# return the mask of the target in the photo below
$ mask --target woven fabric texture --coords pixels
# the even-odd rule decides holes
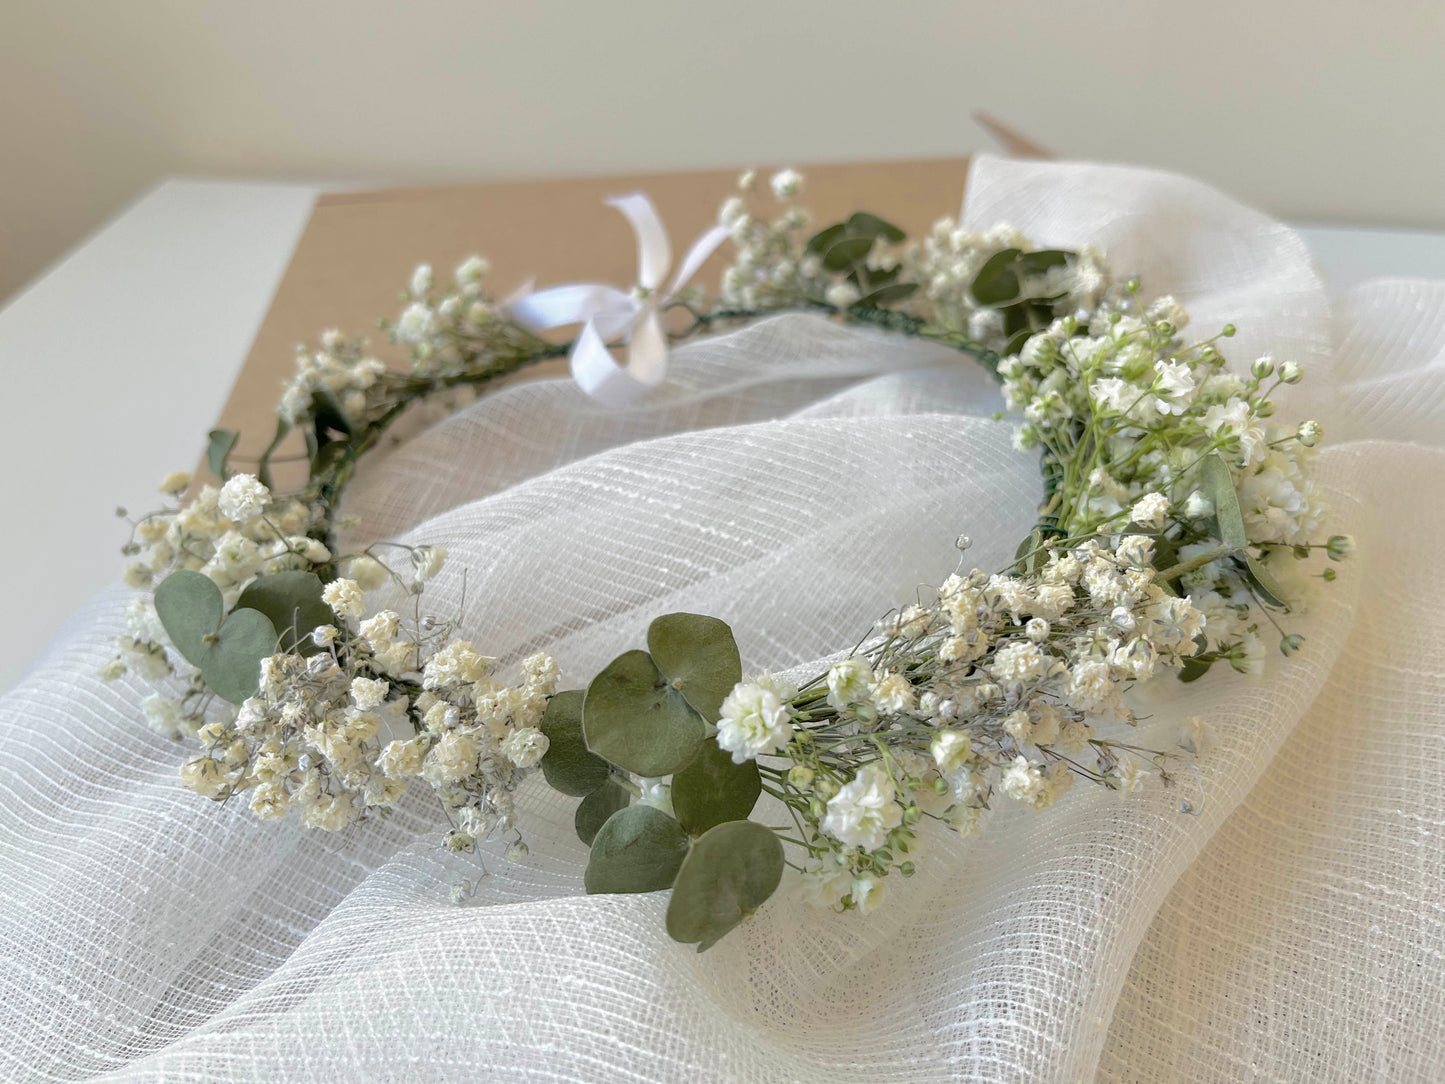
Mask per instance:
[[[142,683],[100,681],[130,594],[117,587],[77,613],[20,686],[0,700],[0,1077],[30,1081],[870,1081],[1430,1080],[1445,1072],[1445,583],[1434,561],[1445,518],[1445,284],[1372,282],[1331,306],[1296,234],[1192,180],[1125,168],[982,158],[974,164],[962,220],[975,228],[1008,221],[1042,244],[1106,246],[1116,267],[1189,306],[1199,335],[1237,324],[1226,352],[1240,371],[1260,352],[1304,363],[1309,377],[1281,412],[1319,417],[1331,446],[1317,460],[1335,529],[1355,534],[1359,552],[1293,622],[1306,648],[1254,680],[1217,672],[1188,687],[1166,679],[1140,694],[1141,744],[1167,747],[1184,716],[1207,716],[1218,736],[1189,794],[1153,788],[1129,798],[1080,786],[1046,814],[999,806],[977,838],[929,834],[914,880],[868,917],[814,911],[786,890],[706,955],[666,940],[663,896],[586,897],[571,800],[532,785],[519,800],[531,856],[511,863],[494,847],[473,902],[455,907],[448,890],[478,867],[438,849],[440,810],[418,791],[395,816],[329,836],[197,799],[176,778],[185,750],[141,722]],[[1030,526],[1041,486],[1033,456],[1013,451],[991,378],[949,350],[788,315],[678,350],[669,383],[636,408],[604,411],[563,380],[520,384],[483,400],[368,465],[347,501],[357,541],[388,537],[446,545],[453,557],[427,599],[505,666],[547,649],[574,686],[641,638],[652,616],[679,608],[718,615],[735,627],[746,669],[804,667],[853,644],[877,617],[955,570],[957,534],[973,536],[972,563],[1001,567]]]

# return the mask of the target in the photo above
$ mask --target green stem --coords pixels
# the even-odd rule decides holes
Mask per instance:
[[[1230,547],[1225,545],[1219,545],[1157,573],[1154,580],[1167,582],[1193,571],[1219,558],[1232,554],[1234,550]]]

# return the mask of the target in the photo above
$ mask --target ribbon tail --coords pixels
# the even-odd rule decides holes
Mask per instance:
[[[573,379],[585,393],[608,407],[629,406],[663,381],[669,360],[666,337],[655,311],[649,311],[634,329],[628,352],[628,361],[625,367],[617,364],[594,322],[588,322],[577,339],[569,358]]]
[[[510,319],[530,331],[536,332],[591,320],[606,313],[609,318],[605,323],[624,326],[639,310],[638,302],[626,293],[601,284],[570,284],[533,292],[509,300],[505,307]]]
[[[693,277],[706,261],[729,236],[729,231],[724,227],[719,225],[713,227],[700,236],[689,249],[667,292],[668,297],[675,295]]]
[[[647,290],[657,290],[671,265],[671,249],[667,234],[656,209],[649,197],[642,193],[632,193],[604,201],[624,215],[629,222],[637,239],[639,272],[638,283]]]

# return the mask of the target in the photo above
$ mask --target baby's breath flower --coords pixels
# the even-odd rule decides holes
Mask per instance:
[[[441,571],[446,561],[448,554],[447,550],[441,547],[427,546],[416,550],[413,555],[418,581],[423,582],[431,580]]]
[[[352,678],[350,686],[350,693],[353,704],[359,709],[367,710],[380,706],[386,699],[390,691],[390,685],[386,680],[361,677]]]
[[[896,792],[892,778],[881,764],[875,762],[862,766],[852,780],[840,788],[827,804],[827,811],[821,825],[823,831],[845,845],[860,847],[867,851],[878,850],[886,842],[888,833],[902,823],[903,811],[895,799]]]
[[[874,675],[867,659],[860,656],[852,656],[831,667],[827,676],[828,703],[837,710],[845,709],[868,698]]]
[[[193,478],[189,471],[173,471],[165,476],[159,487],[160,492],[177,497],[190,487]]]
[[[262,512],[270,498],[270,490],[251,474],[236,474],[224,483],[218,494],[218,507],[222,515],[238,524],[245,524]]]
[[[773,175],[770,181],[770,186],[775,197],[780,201],[788,201],[800,194],[803,186],[803,177],[798,171],[788,168],[779,171]]]
[[[957,730],[945,730],[939,732],[932,742],[930,751],[938,770],[945,775],[951,775],[966,766],[972,757],[972,743],[967,734]]]
[[[722,703],[716,738],[719,748],[730,753],[734,763],[740,764],[783,748],[791,738],[792,728],[788,706],[775,690],[755,681],[745,681],[735,686]]]
[[[347,562],[346,569],[349,578],[355,582],[364,591],[374,591],[385,585],[389,577],[386,567],[370,555],[362,555]]]
[[[1171,505],[1168,500],[1162,493],[1153,492],[1142,496],[1132,507],[1130,513],[1130,521],[1149,530],[1162,530]]]
[[[549,747],[549,740],[538,728],[526,727],[511,732],[502,742],[501,749],[504,756],[519,768],[529,768],[538,765]]]
[[[323,591],[323,600],[339,617],[358,618],[365,612],[365,604],[362,590],[356,582],[350,579],[341,578],[328,583]]]

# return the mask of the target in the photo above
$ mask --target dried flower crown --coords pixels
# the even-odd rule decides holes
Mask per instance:
[[[1007,227],[973,234],[944,219],[920,245],[882,218],[863,212],[807,236],[798,173],[784,170],[770,184],[784,210],[771,222],[749,210],[750,173],[666,290],[667,238],[644,196],[615,201],[640,236],[639,290],[569,286],[495,301],[482,289],[487,263],[474,256],[457,267],[454,288],[438,296],[429,267],[418,267],[392,337],[411,348],[411,371],[393,371],[336,332],[301,353],[278,409],[278,431],[249,474],[232,471],[238,434],[212,431],[207,462],[219,480],[188,499],[189,474],[165,479],[172,505],[135,521],[126,581],[140,589],[109,678],[132,670],[158,685],[142,706],[153,727],[202,746],[180,769],[185,785],[214,800],[244,797],[259,818],[298,813],[305,825],[330,830],[394,808],[416,776],[438,795],[451,823],[445,845],[460,852],[500,837],[513,861],[526,854],[513,802],[517,785],[539,768],[553,789],[579,798],[575,829],[591,850],[584,881],[589,892],[671,891],[666,924],[673,939],[709,948],[769,898],[790,865],[819,904],[871,911],[892,878],[912,876],[920,828],[931,820],[968,833],[998,796],[1045,810],[1079,778],[1128,794],[1153,772],[1166,784],[1206,744],[1207,724],[1191,718],[1173,750],[1147,750],[1115,735],[1135,719],[1123,695],[1134,685],[1171,670],[1190,682],[1221,661],[1244,673],[1261,667],[1265,630],[1309,576],[1313,556],[1347,557],[1348,535],[1315,542],[1323,510],[1307,471],[1319,425],[1275,426],[1271,393],[1302,378],[1298,365],[1257,358],[1246,377],[1229,373],[1217,336],[1187,344],[1187,313],[1169,297],[1146,301],[1136,280],[1118,281],[1099,251],[1038,250]],[[950,345],[997,375],[1020,448],[1039,450],[1046,493],[1036,525],[1007,568],[950,575],[929,600],[897,611],[835,664],[794,684],[766,673],[745,679],[730,627],[713,617],[677,612],[655,618],[643,647],[625,651],[581,688],[563,691],[551,658],[532,655],[507,682],[450,621],[369,608],[367,594],[393,583],[418,596],[444,563],[445,550],[389,544],[338,554],[337,503],[360,458],[413,403],[455,400],[505,374],[566,353],[585,391],[619,404],[662,380],[670,342],[783,311],[807,311]],[[309,478],[292,493],[277,492],[271,459],[290,433],[304,438]],[[724,238],[738,249],[714,298],[684,284]],[[582,322],[576,341],[557,345],[539,331]],[[763,793],[781,828],[752,819]],[[1302,638],[1279,631],[1279,649],[1292,655]],[[687,326],[667,333],[662,318],[679,312]],[[627,343],[625,366],[608,350]]]

